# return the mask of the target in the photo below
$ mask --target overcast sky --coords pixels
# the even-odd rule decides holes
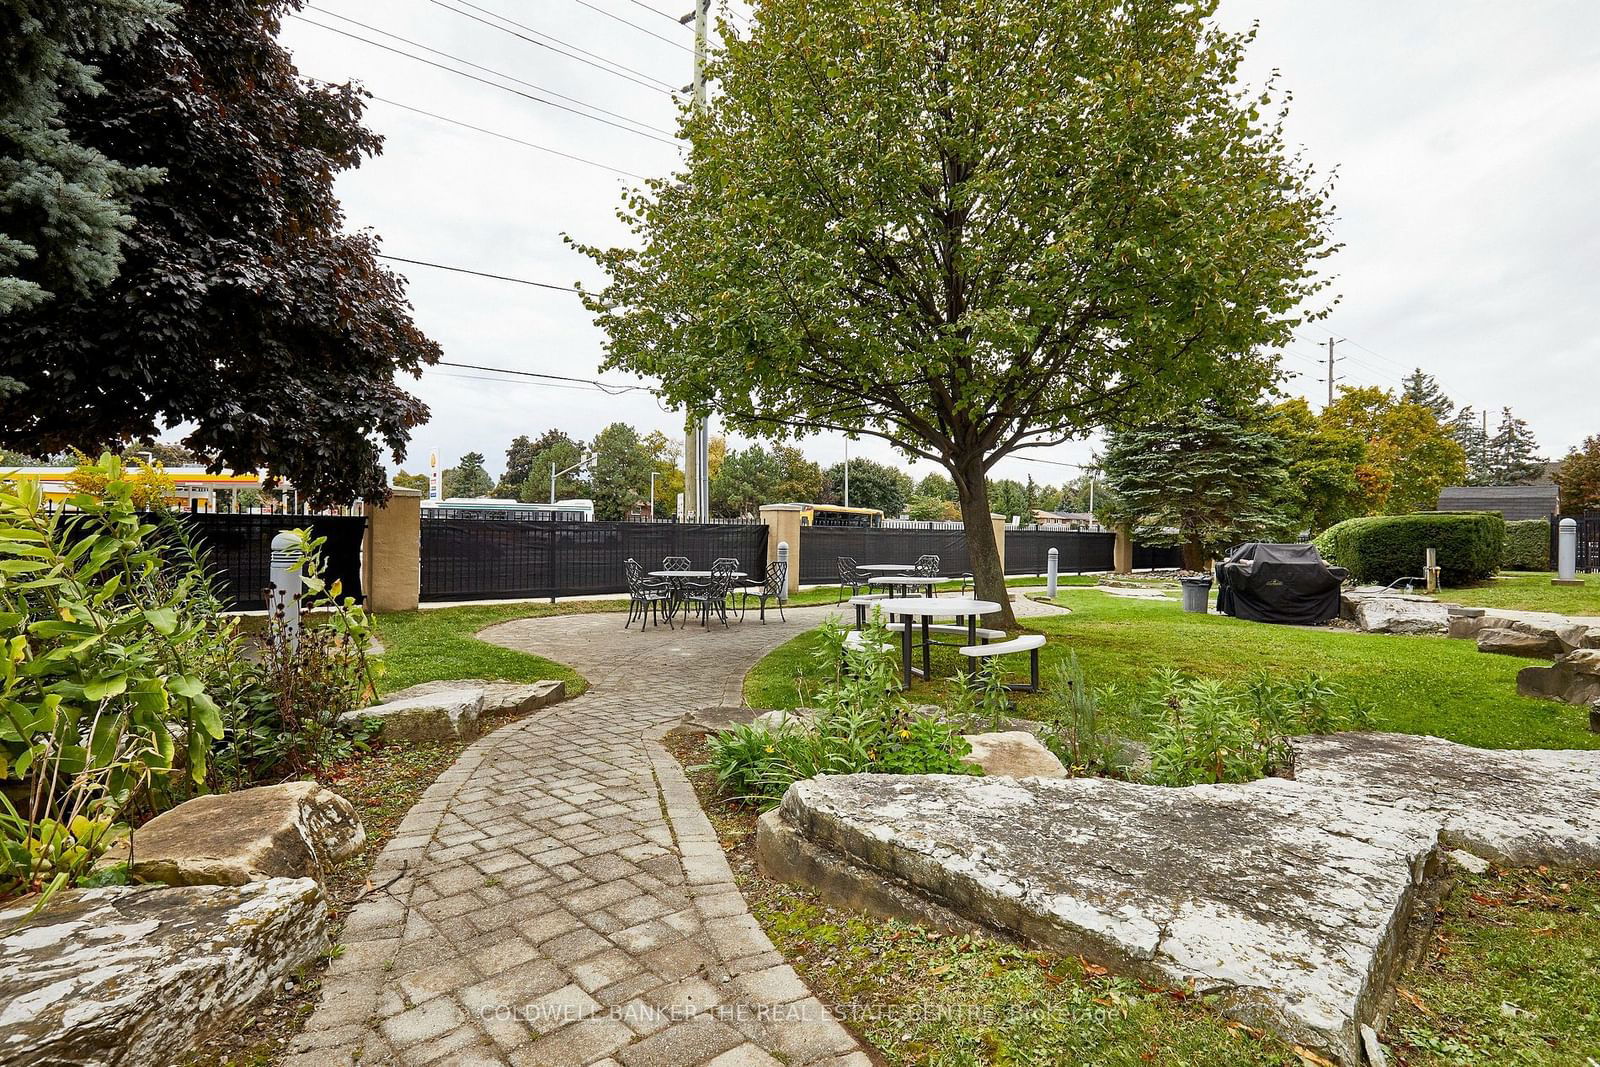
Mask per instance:
[[[1346,246],[1331,263],[1338,305],[1285,353],[1284,368],[1301,373],[1291,387],[1315,399],[1325,393],[1318,364],[1330,332],[1342,338],[1340,372],[1350,383],[1392,386],[1414,365],[1433,373],[1458,403],[1514,410],[1529,421],[1545,453],[1558,456],[1588,433],[1599,433],[1600,273],[1600,2],[1546,0],[1348,0],[1317,4],[1279,0],[1224,0],[1221,18],[1232,28],[1261,24],[1249,72],[1258,81],[1275,67],[1294,96],[1289,132],[1319,168],[1338,170],[1336,238]],[[334,13],[615,113],[665,132],[674,126],[674,102],[661,88],[690,81],[692,35],[655,11],[682,14],[688,0],[471,0],[318,0],[286,23],[281,37],[305,75],[338,81],[353,77],[377,95],[366,121],[386,138],[385,152],[337,184],[351,226],[375,229],[389,254],[556,284],[602,280],[588,262],[564,246],[561,233],[595,244],[620,243],[626,236],[614,213],[627,177],[397,107],[409,106],[640,175],[664,174],[681,158],[674,145],[535,102],[309,24],[309,19],[414,53],[421,49],[335,17]],[[594,378],[603,340],[574,295],[395,263],[408,279],[417,322],[443,346],[447,361]],[[466,450],[482,451],[496,475],[511,437],[557,427],[585,439],[613,420],[681,435],[682,420],[643,391],[620,395],[441,367],[408,384],[432,409],[431,422],[415,432],[405,469],[424,469],[431,448],[447,466]],[[627,80],[541,47],[533,30],[632,69]],[[998,464],[998,475],[1056,483],[1075,471],[1011,459]],[[1027,454],[1069,463],[1087,461],[1092,442]],[[827,464],[843,457],[844,441],[809,438],[807,452]],[[487,18],[483,8],[524,24],[517,37],[445,7]],[[864,438],[851,452],[889,460],[888,446]],[[536,90],[471,71],[531,95]]]

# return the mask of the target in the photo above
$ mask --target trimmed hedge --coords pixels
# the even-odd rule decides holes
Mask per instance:
[[[1423,575],[1427,547],[1436,548],[1442,585],[1459,585],[1490,577],[1500,568],[1506,541],[1506,525],[1499,513],[1421,513],[1399,516],[1376,516],[1352,519],[1336,524],[1315,539],[1317,548],[1329,563],[1347,568],[1358,582],[1386,585],[1403,577]]]
[[[1550,553],[1550,523],[1548,519],[1530,519],[1506,522],[1506,542],[1502,566],[1508,570],[1531,571],[1547,571],[1551,569]]]

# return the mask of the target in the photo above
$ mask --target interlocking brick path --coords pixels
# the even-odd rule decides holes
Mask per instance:
[[[293,1049],[292,1067],[348,1063],[573,1065],[597,1063],[631,1066],[795,1064],[865,1065],[870,1061],[773,949],[735,887],[723,852],[677,763],[654,741],[688,709],[741,702],[742,675],[768,650],[822,621],[830,607],[788,610],[788,623],[748,621],[728,628],[624,631],[617,613],[523,620],[495,626],[483,637],[569,664],[590,679],[585,695],[497,731],[469,747],[408,814],[371,873],[373,885],[399,880],[355,906],[340,937],[345,950],[327,969],[321,1002]]]
[[[517,620],[485,630],[484,639],[571,665],[591,682],[585,695],[505,727],[476,742],[424,793],[378,859],[370,881],[387,889],[356,904],[340,937],[345,951],[327,967],[321,1001],[292,1050],[291,1067],[345,1064],[509,1064],[542,1067],[593,1064],[629,1067],[792,1065],[867,1067],[869,1058],[770,945],[735,886],[721,847],[678,764],[656,741],[687,709],[742,703],[742,676],[765,653],[838,611],[830,606],[788,609],[788,620],[669,629],[624,630],[618,613]],[[1017,598],[1018,614],[1051,610]]]

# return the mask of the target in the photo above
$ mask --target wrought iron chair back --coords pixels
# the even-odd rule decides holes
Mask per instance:
[[[672,571],[681,571],[690,569],[691,563],[688,557],[678,556],[668,556],[663,559],[662,569]]]
[[[919,557],[914,566],[914,574],[918,576],[934,576],[938,574],[941,557],[935,554],[924,554]]]

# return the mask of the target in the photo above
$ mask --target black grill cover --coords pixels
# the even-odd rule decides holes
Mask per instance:
[[[1218,611],[1245,620],[1304,625],[1320,625],[1340,615],[1340,590],[1347,571],[1327,565],[1313,544],[1247,543],[1235,549],[1215,568],[1218,587]]]

